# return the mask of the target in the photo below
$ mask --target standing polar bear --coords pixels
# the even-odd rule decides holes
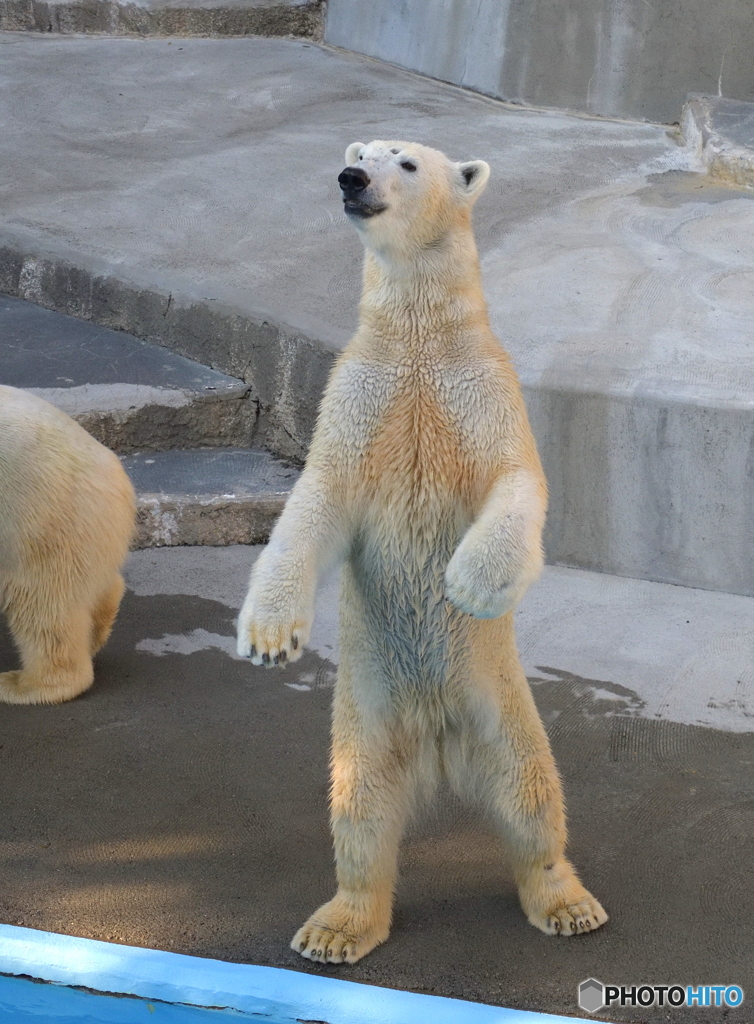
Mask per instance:
[[[20,704],[56,703],[69,700],[87,689],[93,681],[92,657],[109,636],[125,588],[119,570],[125,558],[133,532],[135,513],[134,490],[117,457],[66,415],[42,399],[21,390],[0,385],[0,611],[5,612],[21,657],[22,670],[0,673],[0,702]]]
[[[239,621],[238,652],[256,664],[279,665],[299,657],[311,629],[317,580],[333,562],[344,561],[341,600],[341,656],[334,695],[331,808],[338,883],[337,895],[316,911],[296,934],[291,947],[312,961],[353,963],[388,938],[400,836],[413,804],[443,773],[456,793],[481,805],[508,843],[522,906],[530,922],[550,935],[593,931],[608,919],[604,910],[582,885],[564,854],[566,831],[560,779],[515,646],[512,610],[541,570],[546,486],[515,371],[489,326],[470,213],[490,174],[484,161],[453,163],[438,151],[413,143],[376,141],[349,145],[339,181],[346,210],[366,249],[359,328],[332,370],[304,471],[253,571]]]

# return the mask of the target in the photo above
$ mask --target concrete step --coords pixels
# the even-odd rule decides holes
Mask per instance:
[[[109,35],[208,36],[296,36],[320,39],[323,31],[325,0],[0,0],[0,31],[33,31],[55,33],[105,33]]]
[[[137,527],[136,548],[182,545],[260,544],[266,540],[300,472],[278,461],[264,451],[235,448],[207,449],[136,453],[121,460],[137,491]]]
[[[651,4],[646,0],[625,0],[607,5],[600,0],[565,0],[557,4],[544,0],[481,0],[474,4],[438,3],[434,0],[369,0],[328,0],[325,34],[327,42],[504,100],[531,105],[579,111],[606,116],[676,123],[687,93],[722,93],[744,100],[754,100],[754,65],[750,59],[754,41],[754,22],[748,0],[733,0],[721,5],[704,0]]]
[[[362,136],[408,137],[434,144],[458,159],[484,157],[493,175],[474,215],[492,321],[520,373],[552,492],[546,539],[548,561],[606,572],[742,594],[754,594],[753,479],[749,454],[754,443],[754,190],[732,188],[701,172],[696,151],[664,128],[519,109],[356,56],[287,39],[185,40],[179,53],[168,41],[16,35],[0,36],[7,87],[0,93],[0,151],[6,171],[0,196],[0,290],[162,344],[247,382],[260,411],[253,443],[291,461],[304,458],[328,369],[356,325],[362,246],[342,215],[337,182],[346,144]]]
[[[120,453],[176,447],[250,445],[257,414],[257,404],[250,399],[250,387],[244,382],[179,355],[169,349],[144,342],[128,334],[104,328],[7,295],[0,295],[0,383],[30,390],[68,413],[105,445]]]
[[[754,188],[754,102],[745,102],[728,99],[724,97],[699,95],[690,97],[684,108],[681,126],[686,145],[694,151],[702,170],[721,183],[746,188]]]

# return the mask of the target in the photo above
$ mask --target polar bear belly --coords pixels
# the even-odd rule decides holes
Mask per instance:
[[[360,642],[369,648],[371,658],[376,660],[394,683],[434,689],[443,685],[449,676],[465,632],[461,620],[468,618],[451,606],[444,596],[444,573],[457,542],[456,529],[438,531],[433,543],[423,546],[420,553],[414,546],[386,533],[359,537],[345,568],[342,598],[348,612],[343,618],[345,629],[352,622],[358,622],[358,632],[364,632]]]
[[[359,647],[368,646],[372,662],[376,658],[391,680],[423,688],[443,686],[466,646],[469,618],[444,599],[444,572],[458,544],[478,512],[486,489],[486,475],[469,444],[459,433],[433,379],[415,374],[394,396],[355,473],[360,524],[353,541],[344,573],[342,625],[345,632],[359,633]]]
[[[469,619],[445,599],[444,575],[448,564],[473,517],[466,496],[445,487],[445,481],[414,478],[396,491],[388,487],[375,495],[354,541],[347,563],[343,599],[358,609],[358,620],[363,622],[367,645],[393,681],[423,688],[443,686],[464,649]]]

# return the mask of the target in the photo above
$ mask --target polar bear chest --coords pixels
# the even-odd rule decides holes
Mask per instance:
[[[501,433],[505,425],[505,397],[495,380],[494,368],[483,361],[451,364],[438,361],[387,364],[351,358],[339,367],[328,391],[321,417],[323,423],[322,452],[330,465],[339,465],[357,533],[387,560],[427,569],[428,561],[445,561],[477,514],[499,471],[504,454]]]

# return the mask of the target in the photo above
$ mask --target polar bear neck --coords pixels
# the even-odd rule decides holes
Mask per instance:
[[[373,251],[367,243],[363,277],[363,288],[360,309],[360,338],[382,349],[397,349],[403,356],[409,351],[446,350],[468,345],[469,339],[490,328],[482,286],[479,259],[470,223],[455,226],[432,245],[386,251]]]

